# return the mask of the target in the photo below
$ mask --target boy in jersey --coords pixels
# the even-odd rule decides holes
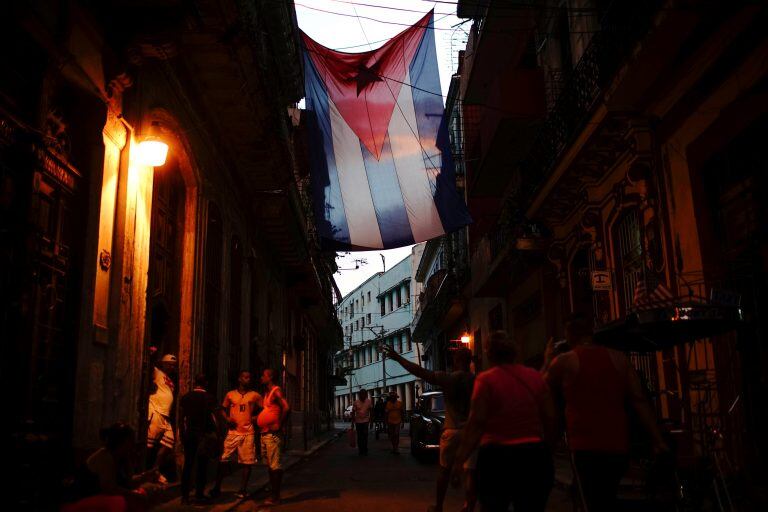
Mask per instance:
[[[252,468],[256,463],[255,430],[253,424],[254,408],[261,403],[261,396],[256,392],[250,389],[251,375],[249,371],[241,371],[238,380],[238,388],[227,393],[222,404],[224,412],[228,420],[229,428],[224,442],[222,455],[217,473],[216,483],[209,494],[212,498],[218,497],[221,493],[220,489],[223,478],[223,463],[230,461],[235,453],[237,454],[237,462],[241,465],[243,470],[240,490],[235,495],[242,500],[248,496],[247,487]]]
[[[172,354],[165,354],[153,368],[152,385],[152,392],[149,397],[148,412],[147,448],[151,450],[160,445],[155,458],[154,469],[159,469],[172,459],[175,441],[173,428],[170,421],[174,399],[175,385],[174,381],[177,371],[177,357]],[[161,475],[161,482],[165,483],[165,477]]]
[[[280,388],[275,382],[275,372],[270,369],[265,369],[261,377],[261,381],[265,389],[265,394],[263,402],[263,409],[258,416],[257,423],[261,432],[261,452],[267,463],[271,490],[271,497],[264,502],[265,505],[274,505],[280,502],[280,489],[283,473],[280,461],[282,444],[280,435],[287,415],[289,411],[289,405],[285,399]]]

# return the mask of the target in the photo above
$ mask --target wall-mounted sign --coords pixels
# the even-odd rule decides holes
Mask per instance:
[[[591,283],[593,291],[609,291],[612,289],[612,285],[611,272],[608,270],[596,270],[591,272]]]

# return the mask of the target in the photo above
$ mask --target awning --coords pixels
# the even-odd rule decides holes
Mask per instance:
[[[624,351],[641,352],[653,352],[690,342],[723,334],[735,330],[744,323],[743,312],[739,307],[717,306],[693,303],[635,311],[623,318],[604,325],[596,329],[594,337],[596,342],[602,345]]]

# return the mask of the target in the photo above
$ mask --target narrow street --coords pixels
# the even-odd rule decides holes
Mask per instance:
[[[768,200],[768,55],[768,1],[628,0],[40,0],[5,3],[0,42],[0,335],[15,402],[7,418],[11,491],[2,508],[22,512],[320,511],[345,512],[429,511],[435,500],[439,454],[414,458],[409,447],[442,449],[445,464],[470,440],[483,448],[476,473],[484,511],[573,512],[766,512],[768,506]],[[372,437],[366,457],[348,444],[349,422],[405,424],[399,454],[392,454],[387,436]],[[444,511],[463,510],[464,489],[449,489]],[[268,491],[284,501],[267,508]]]
[[[188,510],[224,511],[228,510],[245,511],[274,510],[284,512],[297,512],[310,510],[314,512],[350,512],[369,511],[384,512],[425,511],[433,503],[435,478],[438,466],[435,457],[420,461],[411,455],[408,436],[406,430],[401,437],[400,455],[391,454],[388,441],[383,434],[378,442],[371,434],[368,457],[360,457],[355,449],[349,447],[343,434],[313,455],[299,462],[286,472],[282,503],[276,507],[267,508],[259,505],[267,495],[262,491],[254,494],[253,498],[237,503],[224,501],[207,507],[193,506]],[[571,511],[571,505],[563,491],[556,486],[550,498],[549,511]],[[459,512],[463,503],[462,492],[458,489],[449,489],[445,504],[445,512]],[[253,471],[257,476],[264,470],[260,465]]]

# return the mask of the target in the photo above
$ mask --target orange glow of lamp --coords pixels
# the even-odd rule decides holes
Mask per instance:
[[[162,138],[159,121],[152,121],[148,132],[142,141],[139,143],[137,148],[139,161],[144,165],[156,167],[164,165],[167,157],[169,146]]]
[[[461,336],[460,340],[463,346],[464,345],[469,345],[471,340],[470,336],[467,334],[465,334]]]

